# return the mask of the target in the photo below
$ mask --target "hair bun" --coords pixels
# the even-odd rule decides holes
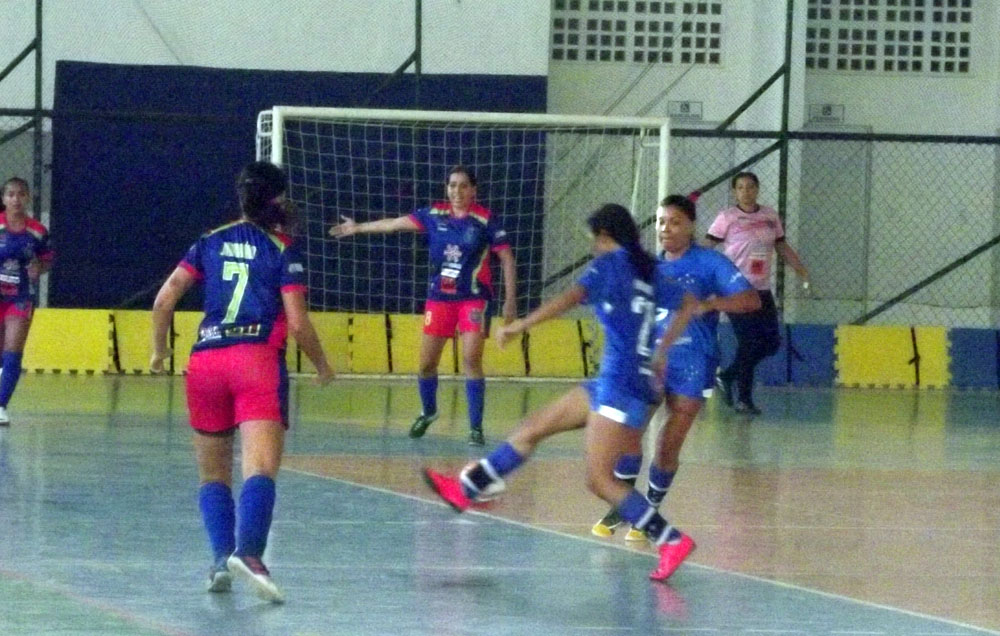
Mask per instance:
[[[687,196],[688,200],[692,202],[692,203],[696,203],[702,194],[702,192],[698,190],[694,190]]]

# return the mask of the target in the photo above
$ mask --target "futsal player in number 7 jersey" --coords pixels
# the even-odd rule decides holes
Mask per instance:
[[[401,231],[418,231],[426,234],[431,259],[430,276],[419,359],[418,386],[423,410],[410,427],[410,437],[419,439],[438,416],[436,397],[438,382],[437,369],[444,346],[457,330],[461,337],[470,425],[469,444],[479,446],[485,444],[482,426],[485,386],[482,364],[483,349],[488,327],[486,314],[487,302],[494,296],[490,254],[496,254],[501,264],[505,286],[505,297],[502,312],[506,324],[516,318],[516,269],[513,253],[505,233],[489,210],[476,203],[476,178],[466,166],[455,166],[449,172],[446,187],[448,201],[435,203],[405,216],[361,223],[342,216],[342,222],[330,229],[330,236],[341,238],[364,233],[385,233]]]
[[[660,581],[669,577],[695,547],[690,538],[669,524],[637,491],[614,477],[613,470],[622,453],[638,445],[654,405],[660,400],[658,390],[666,349],[685,328],[696,306],[693,297],[672,281],[657,273],[655,259],[640,246],[638,229],[627,209],[615,204],[605,204],[587,219],[593,236],[595,257],[577,283],[524,318],[498,330],[498,338],[503,344],[533,326],[561,314],[582,302],[591,305],[603,329],[605,346],[598,377],[575,388],[548,405],[528,416],[506,442],[486,457],[465,468],[456,478],[425,468],[424,477],[430,487],[453,508],[461,512],[502,490],[505,478],[524,463],[543,439],[564,431],[585,427],[587,488],[613,506],[658,545],[659,564],[649,577]],[[666,307],[677,314],[658,346],[655,341],[655,307]]]
[[[284,354],[286,335],[289,331],[317,370],[317,384],[328,384],[334,375],[307,314],[304,264],[297,247],[278,229],[289,226],[284,201],[286,179],[282,171],[271,163],[257,162],[244,167],[236,181],[242,217],[203,236],[193,246],[160,289],[154,303],[152,372],[163,372],[168,350],[167,337],[175,305],[197,281],[204,285],[204,314],[191,355],[186,382],[188,406],[200,481],[199,504],[215,560],[209,572],[208,591],[229,592],[232,572],[244,578],[259,596],[276,603],[285,599],[262,561],[275,504],[275,479],[279,468],[288,421],[288,380]],[[237,507],[231,490],[235,430],[241,433],[243,483]]]

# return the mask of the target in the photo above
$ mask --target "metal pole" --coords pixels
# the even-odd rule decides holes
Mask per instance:
[[[785,37],[785,44],[783,70],[782,106],[780,136],[779,162],[778,213],[783,226],[785,223],[786,215],[788,176],[788,129],[790,101],[790,78],[794,0],[787,0],[786,10]],[[785,272],[785,267],[783,262],[777,270],[776,283],[776,295],[784,308]]]
[[[30,54],[30,53],[37,48],[37,41],[32,41],[29,45],[10,62],[0,73],[0,83]]]
[[[34,124],[34,154],[33,177],[34,184],[33,201],[33,216],[37,219],[41,216],[43,192],[43,135],[42,112],[42,32],[43,0],[36,0],[35,23],[35,44],[34,48],[35,56],[35,101]]]
[[[415,105],[419,110],[421,103],[420,95],[421,91],[422,61],[422,0],[415,0],[415,48],[414,52],[415,74]]]
[[[716,130],[721,131],[725,130],[744,112],[781,76],[787,76],[787,60],[786,64],[778,69],[728,117],[721,123],[717,126]]]

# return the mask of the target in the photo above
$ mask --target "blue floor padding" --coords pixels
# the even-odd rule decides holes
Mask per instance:
[[[797,324],[788,326],[781,325],[782,340],[781,347],[777,353],[761,362],[756,371],[756,382],[768,386],[787,386],[785,385],[824,387],[832,386],[834,381],[834,339],[835,325],[823,325]],[[730,323],[724,322],[719,325],[718,335],[723,369],[732,361],[736,347],[736,340]],[[793,352],[789,351],[790,339]]]
[[[998,374],[998,331],[989,329],[954,328],[949,330],[951,386],[961,388],[982,388],[997,389],[1000,385]]]
[[[833,385],[835,376],[834,363],[835,325],[794,324],[785,332],[791,341],[790,364],[790,383],[795,386],[828,387]]]
[[[777,353],[761,362],[756,369],[755,378],[756,382],[768,386],[783,386],[787,384],[787,345],[783,334],[781,347]],[[721,368],[727,367],[733,359],[736,348],[736,340],[730,322],[720,322],[718,329],[718,337],[721,354]],[[784,326],[781,326],[781,334],[785,333]]]

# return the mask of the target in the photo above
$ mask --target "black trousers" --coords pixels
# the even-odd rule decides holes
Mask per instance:
[[[738,401],[748,404],[753,404],[752,393],[754,374],[757,365],[765,358],[775,354],[779,349],[781,341],[777,312],[773,295],[769,290],[757,290],[761,300],[761,308],[753,312],[728,315],[737,340],[737,349],[733,362],[719,375],[727,381],[735,380]]]

